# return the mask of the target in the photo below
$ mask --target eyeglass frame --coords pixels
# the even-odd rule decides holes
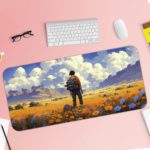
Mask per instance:
[[[29,31],[27,31],[21,34],[16,35],[11,37],[12,41],[13,42],[17,42],[21,40],[21,38],[21,37],[28,38],[31,36],[35,36],[34,35],[30,29]],[[26,35],[31,35],[28,37],[24,36]],[[15,40],[18,38],[20,38],[19,40]]]

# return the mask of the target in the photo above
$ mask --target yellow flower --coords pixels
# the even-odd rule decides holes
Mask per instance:
[[[146,100],[146,97],[144,96],[140,98],[143,100]]]
[[[114,108],[111,106],[105,106],[105,110],[108,111],[110,111]]]
[[[88,113],[88,109],[84,109],[86,108],[82,109],[82,114],[87,114]]]
[[[122,105],[121,108],[127,108],[127,105]]]
[[[70,119],[74,119],[75,117],[74,116],[70,116]]]
[[[68,118],[69,116],[69,114],[67,113],[65,113],[65,117]]]
[[[97,110],[96,110],[91,114],[94,116],[98,116],[99,115],[99,111]]]
[[[137,101],[136,106],[139,106],[140,104],[140,102],[138,102]]]
[[[50,124],[54,123],[54,119],[50,119],[49,121],[49,125]]]
[[[56,119],[56,121],[55,122],[59,123],[63,121],[60,119]]]
[[[98,105],[100,106],[98,107],[104,107],[104,103],[102,103]]]
[[[58,114],[57,117],[60,119],[64,118],[61,116],[63,115]]]
[[[80,117],[79,116],[78,120],[82,120],[84,118]]]

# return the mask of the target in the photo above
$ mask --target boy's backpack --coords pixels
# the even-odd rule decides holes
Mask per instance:
[[[75,78],[69,78],[69,79],[66,84],[67,90],[71,91],[75,90],[80,89],[79,85],[76,81]]]

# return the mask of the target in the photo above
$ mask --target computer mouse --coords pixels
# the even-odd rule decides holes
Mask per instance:
[[[114,21],[114,28],[118,38],[121,40],[127,39],[128,37],[128,31],[124,21],[122,19],[118,19]]]

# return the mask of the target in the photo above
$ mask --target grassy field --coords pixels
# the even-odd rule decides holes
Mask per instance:
[[[135,82],[128,83],[124,83],[117,85],[113,85],[109,87],[99,89],[95,91],[86,92],[83,94],[83,98],[84,104],[81,108],[79,105],[79,101],[77,100],[78,104],[78,108],[72,108],[72,101],[71,96],[67,96],[64,98],[59,98],[61,99],[51,101],[50,99],[41,100],[33,101],[39,105],[32,107],[30,107],[30,102],[27,101],[19,104],[23,107],[17,110],[14,109],[17,104],[19,103],[10,105],[11,108],[14,108],[10,111],[10,115],[12,122],[13,127],[17,130],[23,130],[33,128],[50,125],[77,120],[85,119],[87,118],[100,116],[125,111],[131,110],[138,109],[142,107],[146,104],[146,98],[143,81],[137,81]],[[68,108],[69,106],[69,110],[64,110],[67,104]]]

